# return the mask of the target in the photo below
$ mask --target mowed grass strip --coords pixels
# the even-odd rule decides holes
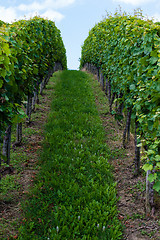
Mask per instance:
[[[20,229],[20,234],[18,239],[51,239],[56,240],[95,239],[116,240],[121,239],[121,224],[118,219],[116,206],[117,200],[115,186],[111,172],[111,168],[107,160],[109,156],[107,147],[104,138],[105,133],[95,103],[95,99],[91,85],[92,80],[90,76],[83,72],[77,71],[65,71],[61,73],[56,73],[57,77],[53,95],[53,100],[50,113],[45,128],[45,139],[43,153],[39,162],[41,169],[35,181],[35,186],[24,205],[25,218],[23,224]]]

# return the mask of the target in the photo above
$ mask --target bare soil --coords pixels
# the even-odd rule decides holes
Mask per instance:
[[[110,163],[113,167],[114,177],[117,184],[117,197],[119,197],[118,206],[119,214],[119,218],[122,222],[124,226],[123,240],[147,240],[151,239],[156,240],[160,240],[160,209],[159,198],[157,198],[155,216],[154,218],[145,215],[145,177],[143,173],[139,177],[135,178],[133,173],[134,171],[134,143],[132,137],[127,149],[122,149],[122,139],[123,129],[120,128],[111,114],[110,114],[100,110],[104,108],[95,88],[96,102],[106,133],[106,142],[111,151]],[[21,208],[21,204],[26,198],[26,194],[33,183],[33,180],[38,170],[37,163],[43,143],[43,129],[49,112],[51,99],[50,98],[51,90],[48,89],[43,96],[41,101],[36,110],[36,116],[33,115],[34,121],[30,124],[30,128],[37,133],[27,137],[27,142],[25,142],[19,147],[14,148],[14,152],[22,151],[27,153],[28,157],[28,160],[22,163],[20,167],[22,168],[18,182],[20,188],[14,192],[14,197],[9,201],[0,201],[0,228],[2,223],[3,228],[0,232],[0,239],[18,239],[18,230],[17,228],[23,220],[23,214]],[[17,174],[17,170],[12,168],[12,164],[9,168],[5,168],[1,170],[4,178],[8,174]],[[107,105],[107,97],[106,99],[106,107]]]
[[[96,96],[96,102],[106,133],[106,142],[109,147],[111,151],[110,162],[114,169],[114,177],[117,184],[117,194],[119,198],[118,205],[119,214],[119,218],[122,222],[124,226],[124,230],[123,239],[134,240],[150,240],[148,239],[160,240],[160,197],[155,196],[155,217],[146,216],[145,211],[145,175],[143,171],[141,171],[141,175],[137,177],[134,177],[134,139],[132,135],[131,136],[130,142],[126,150],[122,146],[123,128],[118,125],[114,117],[108,112],[104,113],[104,104],[99,98],[99,94],[96,89],[94,89]],[[109,104],[104,92],[104,96],[106,97],[106,106]],[[96,82],[97,80],[96,75],[94,77]]]
[[[23,139],[25,139],[20,146],[15,147],[14,142],[11,151],[11,164],[9,167],[5,167],[1,168],[2,177],[6,177],[8,174],[17,175],[18,177],[17,184],[19,187],[16,191],[12,192],[8,192],[7,197],[11,195],[12,197],[6,201],[4,199],[0,199],[0,240],[18,239],[18,226],[22,223],[24,219],[21,207],[21,203],[26,199],[28,191],[33,184],[34,179],[38,171],[37,163],[43,143],[43,133],[44,125],[46,122],[50,107],[51,100],[50,96],[54,89],[46,89],[42,97],[40,98],[40,102],[37,106],[35,113],[32,114],[32,121],[29,125],[23,124],[23,131],[28,127],[31,134],[27,133],[23,135]],[[12,166],[12,152],[20,156],[21,153],[26,153],[27,159],[19,164],[18,168],[22,170],[19,171]]]

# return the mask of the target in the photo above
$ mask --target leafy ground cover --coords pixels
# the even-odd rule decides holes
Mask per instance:
[[[34,188],[31,192],[28,199],[24,204],[25,218],[23,225],[21,226],[19,239],[116,239],[121,239],[121,225],[117,215],[117,200],[115,186],[111,172],[111,168],[108,162],[108,150],[105,143],[103,127],[97,110],[92,89],[88,81],[89,77],[86,73],[74,71],[65,71],[60,74],[55,86],[55,90],[51,107],[51,111],[45,129],[45,138],[43,152],[39,164],[41,168],[35,180]]]
[[[23,224],[24,228],[30,225],[31,233],[35,230],[35,226],[41,227],[43,219],[37,216],[38,219],[34,219],[33,215],[28,215],[28,219],[22,212],[21,202],[26,200],[30,201],[28,198],[28,192],[33,185],[36,174],[38,174],[40,162],[38,161],[43,143],[43,127],[50,110],[51,99],[56,98],[56,96],[53,92],[54,86],[56,79],[60,74],[55,72],[43,95],[40,99],[40,104],[36,105],[36,111],[32,116],[32,121],[30,126],[24,124],[24,136],[22,145],[20,147],[12,148],[11,158],[12,160],[12,166],[8,170],[14,170],[7,173],[7,169],[5,169],[3,180],[0,186],[0,239],[6,240],[16,239],[20,238],[18,232],[18,228]],[[126,149],[122,149],[121,142],[123,132],[116,123],[113,116],[109,112],[108,102],[105,95],[101,90],[98,82],[90,77],[89,81],[93,89],[94,97],[103,126],[99,127],[106,132],[101,135],[103,139],[108,147],[105,146],[105,148],[102,152],[102,157],[106,157],[114,167],[114,176],[117,183],[118,196],[120,197],[118,204],[118,209],[120,212],[117,216],[124,226],[123,236],[119,239],[140,240],[147,240],[149,239],[160,240],[160,215],[158,210],[160,207],[157,201],[155,220],[145,216],[144,201],[144,197],[145,191],[144,187],[145,183],[145,178],[143,174],[137,179],[133,177],[133,168],[134,154],[132,144]],[[79,132],[77,136],[73,131],[73,135],[76,139],[74,148],[76,148],[78,153],[77,145],[80,146],[80,153],[84,148],[83,143],[82,143],[83,149],[80,145],[80,138],[83,142],[87,142],[87,138],[81,138],[83,133]],[[51,204],[46,215],[47,215],[49,211],[54,212],[56,204]],[[45,187],[43,190],[44,181],[40,193],[42,194],[46,192]],[[82,220],[81,216],[77,211],[77,216],[76,220]],[[98,239],[113,239],[106,237],[98,237]],[[77,110],[74,104],[71,113]],[[60,230],[58,224],[56,225],[56,232]],[[61,175],[62,177],[62,173],[57,171],[57,177]],[[97,223],[97,229],[100,230],[100,223]],[[46,210],[48,205],[47,200],[45,198]],[[97,112],[94,117],[92,117],[98,119]],[[45,157],[42,155],[42,161],[45,161]],[[51,221],[49,228],[53,227],[52,222]],[[29,239],[39,239],[33,236]],[[32,228],[31,222],[36,223]],[[45,236],[41,239],[49,238],[49,236]],[[89,124],[92,126],[92,119]],[[54,149],[56,143],[52,145]],[[14,133],[12,142],[14,142]],[[24,236],[20,239],[26,239]],[[64,144],[64,152],[66,148]],[[37,210],[37,215],[40,213]],[[72,228],[69,224],[69,229]],[[81,181],[79,174],[79,181]],[[71,213],[70,217],[74,215]],[[25,229],[22,230],[24,233]],[[51,170],[53,169],[51,165]]]
[[[148,239],[156,240],[160,240],[160,203],[158,195],[155,194],[155,214],[153,218],[149,215],[146,216],[145,209],[145,195],[146,191],[145,186],[145,176],[144,171],[141,170],[141,174],[136,178],[134,175],[134,158],[135,154],[134,149],[134,137],[131,133],[131,140],[126,149],[124,149],[122,145],[123,133],[123,126],[120,126],[115,119],[110,113],[108,100],[104,92],[102,91],[97,79],[95,75],[95,81],[92,82],[94,93],[96,100],[96,104],[106,133],[105,137],[106,143],[109,148],[111,152],[109,160],[110,164],[114,167],[114,177],[117,183],[117,189],[119,198],[120,198],[118,202],[119,218],[122,222],[124,226],[122,240],[150,240]],[[142,168],[143,163],[142,161],[141,168]]]
[[[39,96],[40,100],[39,104],[36,104],[36,111],[32,113],[32,121],[30,125],[23,123],[23,140],[21,146],[16,147],[14,145],[16,133],[15,130],[17,129],[12,129],[12,141],[11,158],[11,162],[10,166],[6,167],[2,167],[0,170],[3,177],[0,183],[0,239],[5,240],[18,238],[18,229],[22,222],[23,217],[21,205],[21,201],[25,201],[23,200],[26,199],[26,194],[29,190],[29,189],[33,184],[33,180],[39,168],[37,163],[42,146],[43,136],[44,123],[46,122],[47,116],[50,109],[51,97],[53,91],[54,77],[49,83],[44,91],[43,96]]]

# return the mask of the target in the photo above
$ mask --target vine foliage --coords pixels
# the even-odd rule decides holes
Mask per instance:
[[[137,123],[135,128],[137,136],[136,143],[136,147],[144,151],[142,156],[144,163],[143,168],[146,172],[150,171],[148,178],[149,182],[154,182],[153,188],[160,193],[160,24],[146,19],[138,12],[133,16],[129,15],[125,13],[121,14],[117,13],[113,16],[109,15],[90,30],[89,34],[82,47],[82,53],[80,65],[81,68],[89,64],[103,73],[103,74],[106,79],[106,94],[109,94],[111,104],[114,102],[116,106],[116,111],[112,111],[117,116],[121,117],[120,111],[118,111],[118,106],[123,106],[123,112],[128,112],[128,116]]]
[[[1,22],[0,33],[0,107],[0,135],[2,140],[6,127],[16,121],[20,121],[21,116],[23,115],[21,111],[21,106],[23,102],[29,95],[33,96],[33,92],[39,90],[40,84],[49,71],[54,68],[56,62],[61,63],[62,68],[66,70],[66,51],[59,31],[54,22],[38,17],[34,17],[33,19],[27,20],[22,20],[12,23],[11,25]]]
[[[17,129],[17,141],[21,142],[22,138],[22,119],[27,116],[27,122],[30,122],[31,116],[31,112],[35,109],[34,105],[38,96],[39,90],[43,90],[53,72],[67,68],[66,51],[61,36],[60,30],[55,25],[55,23],[49,20],[41,18],[37,16],[29,20],[23,20],[17,21],[11,24],[6,24],[0,20],[0,167],[1,165],[1,157],[8,165],[10,162],[10,152],[11,126],[16,123],[18,124]],[[27,101],[26,114],[21,109]],[[3,141],[3,148],[1,146]]]

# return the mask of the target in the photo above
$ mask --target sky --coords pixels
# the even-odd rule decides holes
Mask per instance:
[[[142,9],[143,15],[149,18],[153,18],[157,21],[160,21],[160,0],[26,0],[0,0],[0,20],[10,23],[20,19],[27,19],[32,17],[36,15],[55,21],[56,26],[60,29],[63,41],[66,48],[67,56],[68,69],[79,69],[79,60],[81,56],[81,48],[85,39],[87,38],[89,31],[94,25],[100,21],[105,17],[107,12],[114,14],[119,7],[121,7],[122,11],[133,14],[135,9]]]

